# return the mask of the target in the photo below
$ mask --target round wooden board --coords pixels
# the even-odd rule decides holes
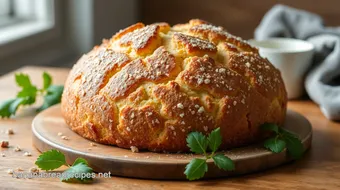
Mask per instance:
[[[40,151],[46,151],[50,149],[55,149],[59,150],[65,154],[67,162],[71,165],[78,156],[87,159],[94,171],[99,172],[111,172],[111,175],[130,177],[154,179],[185,179],[184,171],[187,163],[194,157],[200,157],[200,155],[184,154],[173,154],[146,152],[133,153],[129,150],[107,145],[93,143],[97,146],[90,146],[91,141],[84,138],[78,135],[68,128],[60,112],[60,105],[56,105],[44,111],[36,116],[32,123],[33,139],[34,146]],[[222,177],[239,175],[259,171],[277,166],[284,163],[292,161],[286,151],[276,154],[264,149],[262,143],[222,152],[234,161],[236,169],[231,172],[224,171],[217,168],[212,161],[208,161],[209,169],[204,178]],[[288,110],[284,128],[294,132],[301,138],[306,151],[311,146],[312,130],[310,123],[301,115],[295,112]],[[65,141],[58,135],[59,131],[70,139]]]

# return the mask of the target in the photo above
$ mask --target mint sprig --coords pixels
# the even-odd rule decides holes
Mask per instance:
[[[304,150],[303,145],[301,141],[296,135],[289,131],[282,128],[281,128],[275,124],[265,124],[261,126],[261,130],[272,131],[274,134],[274,136],[264,141],[264,147],[275,153],[279,153],[283,151],[286,147],[290,156],[295,160],[301,158],[303,154]]]
[[[63,182],[76,183],[78,182],[83,183],[88,183],[92,181],[94,177],[93,169],[92,168],[88,166],[88,163],[85,159],[81,158],[77,158],[72,165],[68,165],[66,162],[64,154],[57,150],[52,149],[52,150],[47,151],[42,153],[37,159],[35,163],[39,168],[46,171],[53,170],[59,168],[64,165],[65,166],[70,167],[62,173],[61,181]]]
[[[216,128],[216,129],[212,131],[208,137],[204,136],[201,132],[192,132],[188,135],[186,140],[188,144],[187,145],[192,152],[199,154],[203,154],[204,158],[195,158],[190,161],[186,166],[184,173],[189,180],[194,180],[202,178],[208,170],[207,160],[212,159],[214,160],[214,164],[219,168],[228,171],[235,170],[235,165],[231,159],[222,154],[215,154],[222,142],[222,137],[220,132],[220,128]],[[210,155],[207,152],[208,146],[211,151]]]
[[[48,73],[44,72],[43,75],[43,86],[40,90],[34,85],[32,84],[30,79],[28,75],[20,73],[15,74],[15,79],[16,83],[21,89],[17,94],[16,98],[11,99],[4,101],[0,104],[0,118],[7,118],[15,115],[19,107],[25,105],[31,105],[36,102],[37,96],[41,95],[44,99],[44,104],[36,111],[41,111],[47,108],[60,102],[61,101],[61,97],[63,90],[63,86],[52,85],[52,77]]]

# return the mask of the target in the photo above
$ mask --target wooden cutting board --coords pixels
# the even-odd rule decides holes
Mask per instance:
[[[73,132],[65,123],[60,111],[60,105],[56,105],[42,112],[36,116],[32,123],[33,141],[34,146],[41,152],[51,149],[55,149],[59,150],[65,154],[68,163],[72,164],[75,159],[79,157],[85,158],[96,172],[111,172],[111,175],[140,178],[157,179],[185,179],[184,171],[186,165],[192,158],[201,157],[200,155],[186,154],[176,154],[156,153],[145,151],[146,152],[133,153],[129,150],[107,145],[93,143],[97,146],[90,146],[91,141],[84,138]],[[204,178],[226,177],[245,174],[263,170],[278,166],[291,160],[286,151],[276,154],[264,149],[262,143],[222,152],[227,156],[231,158],[235,164],[235,170],[231,172],[224,171],[217,168],[212,161],[208,161],[209,169]],[[293,111],[288,110],[284,128],[296,133],[302,140],[305,150],[310,147],[312,138],[312,130],[311,125],[305,117]],[[69,138],[69,140],[64,140],[57,133],[61,133]]]

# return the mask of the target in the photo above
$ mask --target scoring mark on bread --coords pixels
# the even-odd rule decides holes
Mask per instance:
[[[150,56],[145,59],[137,59],[133,61],[128,64],[118,73],[111,78],[106,86],[102,90],[103,93],[107,95],[110,99],[115,100],[125,97],[129,94],[135,91],[139,85],[143,82],[148,81],[152,81],[157,83],[163,79],[169,79],[171,72],[175,69],[176,65],[175,59],[173,55],[166,51],[162,45]]]
[[[137,54],[144,55],[154,51],[158,46],[159,43],[160,45],[160,38],[158,32],[159,34],[160,26],[158,25],[149,25],[142,28],[137,29],[131,32],[127,33],[120,38],[119,43],[122,46],[131,46]]]
[[[208,41],[195,37],[176,32],[173,35],[173,43],[177,45],[177,48],[181,49],[184,48],[187,54],[190,55],[196,55],[213,54],[217,52],[217,50],[216,46],[212,43]]]

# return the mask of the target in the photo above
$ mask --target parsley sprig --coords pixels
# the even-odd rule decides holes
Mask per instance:
[[[220,133],[220,128],[216,128],[218,129],[213,130],[208,137],[199,132],[191,132],[187,137],[187,145],[192,152],[199,154],[203,154],[204,158],[195,158],[190,161],[187,165],[184,173],[189,180],[194,180],[202,178],[208,170],[207,159],[213,159],[215,165],[219,168],[228,171],[234,170],[235,166],[232,160],[224,155],[216,152],[221,144],[222,142],[222,137]],[[287,147],[288,152],[293,159],[299,159],[303,154],[304,150],[303,145],[300,139],[294,134],[284,129],[279,127],[275,124],[268,124],[268,123],[261,126],[261,130],[269,131],[273,132],[275,135],[264,141],[264,147],[275,153],[280,153]],[[211,153],[207,153],[208,147],[211,151]]]
[[[264,141],[264,147],[270,150],[275,153],[279,153],[283,151],[286,147],[288,151],[288,152],[293,159],[300,159],[303,154],[304,150],[303,145],[300,139],[294,134],[284,129],[279,127],[275,124],[267,124],[269,123],[262,125],[261,128],[262,130],[271,131],[274,133],[274,136]]]
[[[187,164],[186,168],[184,173],[189,180],[195,180],[203,177],[208,170],[207,160],[213,159],[214,163],[218,168],[229,171],[234,170],[235,166],[232,160],[223,154],[219,153],[215,153],[218,149],[222,142],[222,137],[220,132],[220,128],[216,128],[218,129],[213,130],[208,137],[204,136],[201,132],[192,132],[188,135],[186,140],[188,144],[187,145],[192,152],[199,154],[203,154],[204,158],[195,158],[191,160],[189,164]],[[207,152],[208,146],[211,151],[210,153]]]
[[[37,88],[37,86],[33,85],[28,75],[20,73],[15,74],[15,79],[16,83],[21,89],[17,94],[16,98],[9,99],[0,103],[0,118],[10,117],[13,115],[15,115],[19,107],[25,105],[31,105],[36,102],[37,96],[39,95],[43,96],[44,100],[43,105],[36,110],[41,111],[47,108],[60,102],[63,90],[63,86],[52,85],[52,78],[48,73],[44,72],[43,75],[43,87],[40,89]]]
[[[77,182],[84,183],[88,183],[92,181],[94,176],[93,170],[92,168],[88,166],[88,162],[85,159],[81,158],[77,158],[71,166],[67,164],[65,159],[65,155],[59,151],[53,149],[42,153],[37,159],[35,163],[37,166],[43,170],[49,171],[50,170],[54,170],[61,167],[63,165],[68,167],[68,169],[64,171],[61,175],[61,180],[62,182],[66,182],[77,183]]]

